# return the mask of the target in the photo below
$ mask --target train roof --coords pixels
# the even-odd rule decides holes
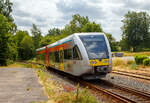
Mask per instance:
[[[97,35],[106,35],[104,33],[100,32],[91,32],[87,33],[75,33],[62,39],[57,41],[54,43],[47,45],[48,48],[61,44],[68,41],[71,41],[74,36],[85,35],[94,35],[92,34]],[[36,49],[36,51],[40,51],[45,49],[46,47],[45,45],[44,47]]]

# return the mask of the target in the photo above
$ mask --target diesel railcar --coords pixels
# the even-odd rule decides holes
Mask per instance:
[[[94,79],[98,78],[105,77],[108,72],[109,74],[112,70],[112,62],[111,51],[109,43],[107,38],[104,33],[75,33],[71,35],[54,43],[38,49],[36,51],[38,60],[40,63],[44,63],[47,67],[51,67],[64,72],[71,74],[75,76],[79,76],[85,79]]]

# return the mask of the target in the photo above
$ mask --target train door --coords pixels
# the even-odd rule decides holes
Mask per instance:
[[[49,64],[49,56],[48,51],[48,47],[46,45],[45,52],[45,64],[48,68]]]
[[[60,56],[59,54],[60,58],[60,70],[64,71],[64,57],[63,48],[60,48],[59,52]]]

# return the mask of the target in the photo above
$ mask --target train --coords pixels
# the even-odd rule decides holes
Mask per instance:
[[[107,38],[105,34],[100,32],[91,32],[89,33],[75,33],[56,42],[48,45],[41,48],[36,49],[37,59],[38,62],[43,64],[47,67],[53,68],[58,70],[62,72],[68,73],[74,76],[80,77],[84,79],[90,80],[91,79],[96,79],[104,77],[109,73],[112,71],[112,59],[111,50],[108,39]]]

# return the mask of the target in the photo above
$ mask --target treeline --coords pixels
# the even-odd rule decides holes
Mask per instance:
[[[133,11],[131,12],[129,11],[126,15],[125,13],[124,19],[122,21],[123,25],[121,29],[122,29],[123,34],[122,35],[122,41],[121,39],[120,44],[121,50],[126,51],[134,51],[132,52],[139,51],[146,51],[150,50],[150,17],[148,13],[144,12],[137,12]]]
[[[148,44],[150,40],[149,25],[149,15],[145,12],[138,12],[140,13],[134,12],[129,12],[126,14],[124,19],[122,20],[123,24],[122,28],[121,28],[123,32],[122,36],[122,40],[120,42],[116,42],[115,38],[110,34],[109,33],[105,33],[103,30],[100,24],[95,23],[94,21],[90,21],[88,17],[86,16],[81,16],[78,14],[76,14],[72,16],[72,20],[62,29],[56,28],[50,28],[47,33],[43,36],[39,28],[34,24],[32,25],[31,34],[29,34],[29,32],[25,30],[18,30],[13,18],[11,14],[12,12],[12,6],[13,4],[8,0],[1,0],[0,3],[0,65],[7,65],[12,62],[18,60],[27,60],[33,58],[35,55],[35,50],[38,48],[45,46],[54,42],[69,35],[74,33],[87,32],[104,32],[109,39],[109,41],[112,51],[117,51],[124,50],[128,51],[149,50],[150,46],[149,44]]]

